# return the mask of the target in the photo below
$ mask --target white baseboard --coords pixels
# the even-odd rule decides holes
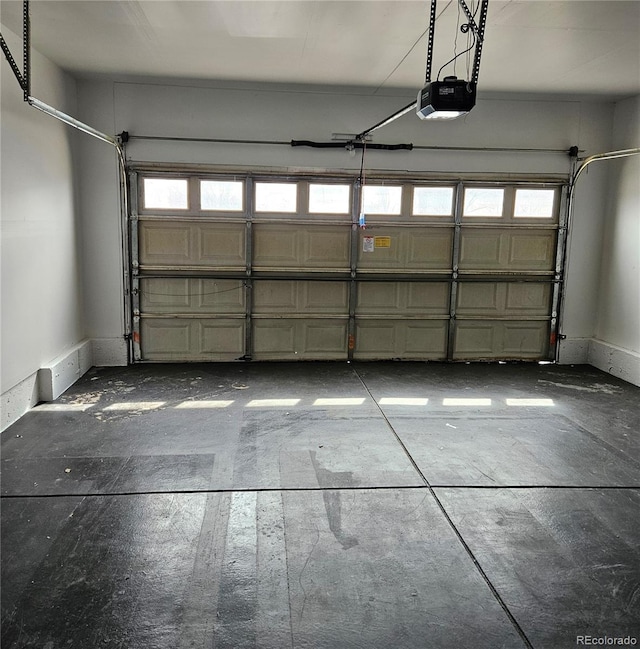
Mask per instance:
[[[39,400],[38,377],[38,371],[31,375],[8,390],[1,397],[1,426],[0,430],[3,431],[13,424],[29,410],[37,404]]]
[[[128,342],[123,338],[92,338],[93,365],[98,367],[105,366],[126,366],[128,363]]]
[[[627,349],[621,348],[597,339],[590,340],[587,362],[591,365],[612,375],[635,385],[640,386],[640,354]]]
[[[93,365],[91,340],[86,339],[57,357],[41,368],[38,373],[39,397],[41,401],[52,401],[56,399],[90,369]]]
[[[102,339],[84,340],[51,361],[34,373],[5,392],[1,397],[0,422],[0,431],[4,431],[32,408],[42,401],[51,401],[56,399],[93,366],[126,366],[128,362],[128,344],[123,338]]]
[[[586,364],[588,361],[588,355],[590,338],[568,338],[559,341],[558,364]]]

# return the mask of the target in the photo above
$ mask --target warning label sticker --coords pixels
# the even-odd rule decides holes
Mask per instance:
[[[385,236],[374,236],[374,242],[375,248],[391,248],[391,237]]]

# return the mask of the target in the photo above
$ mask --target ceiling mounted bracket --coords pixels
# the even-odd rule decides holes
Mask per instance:
[[[445,89],[447,95],[453,95],[454,103],[460,101],[462,110],[451,110],[449,106],[444,106],[441,114],[450,113],[449,118],[468,112],[475,104],[475,94],[479,73],[481,55],[484,38],[489,0],[483,0],[473,14],[464,0],[458,0],[459,5],[463,10],[469,22],[461,28],[464,33],[471,30],[475,38],[475,51],[473,68],[470,79],[466,82],[456,82]],[[388,117],[358,134],[355,139],[362,140],[376,130],[394,121],[413,109],[417,109],[418,115],[424,119],[426,115],[437,113],[437,109],[420,105],[425,97],[425,87],[418,95],[418,99],[395,112]],[[425,80],[428,87],[431,83],[431,74],[433,59],[433,50],[437,9],[437,0],[431,0],[429,17]],[[460,88],[466,87],[467,93],[461,93]],[[478,22],[474,19],[479,10]],[[445,97],[445,103],[450,103],[449,98]],[[426,101],[431,102],[430,96]],[[457,98],[460,93],[463,97]]]
[[[23,92],[23,97],[25,102],[29,101],[31,83],[30,82],[30,23],[29,0],[23,0],[23,71],[21,72],[2,34],[0,34],[0,46]]]
[[[480,14],[478,24],[475,19],[468,6],[464,0],[458,0],[458,4],[463,10],[469,22],[461,27],[462,32],[472,31],[476,39],[473,69],[470,80],[477,84],[479,74],[479,70],[487,16],[489,0],[482,0],[479,8]],[[427,83],[431,82],[432,59],[435,30],[437,0],[431,0],[429,19],[428,39],[425,80]]]

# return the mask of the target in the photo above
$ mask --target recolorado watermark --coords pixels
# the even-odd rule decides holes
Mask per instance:
[[[603,636],[579,635],[576,638],[576,645],[581,646],[635,646],[639,643],[637,637],[627,636],[621,637]]]

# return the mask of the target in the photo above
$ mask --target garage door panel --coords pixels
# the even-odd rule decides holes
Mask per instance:
[[[195,285],[195,295],[197,302],[196,310],[205,310],[210,313],[233,313],[242,314],[246,312],[244,283],[240,280],[206,280],[191,280]]]
[[[313,226],[302,224],[294,227],[276,224],[255,224],[254,229],[254,268],[300,268],[345,269],[349,268],[349,228],[342,226]]]
[[[301,360],[346,359],[347,355],[347,319],[335,319],[331,318],[317,319],[256,318],[253,322],[253,338],[254,342],[253,357],[257,360]]]
[[[556,232],[552,230],[542,232],[533,230],[519,231],[513,228],[509,230],[501,230],[485,228],[463,228],[461,236],[459,267],[461,271],[468,270],[496,270],[539,271],[552,270],[555,262]]]
[[[192,346],[192,323],[187,320],[143,319],[141,323],[142,354],[144,359],[149,360],[175,355],[186,358],[189,354]]]
[[[458,286],[456,312],[460,315],[468,315],[470,314],[481,315],[489,314],[496,315],[504,311],[505,291],[504,284],[493,283],[467,282],[460,282]]]
[[[528,322],[490,321],[463,321],[457,320],[455,332],[454,360],[529,359],[536,359],[545,358],[548,352],[549,336],[549,322],[545,320]]]
[[[183,314],[200,313],[204,311],[209,314],[228,313],[245,313],[245,295],[243,282],[239,280],[210,280],[190,278],[141,278],[140,283],[140,308],[143,313],[154,314]]]
[[[246,263],[245,258],[245,229],[243,224],[232,224],[228,225],[212,223],[168,223],[153,221],[141,221],[139,231],[140,265],[169,267],[192,266],[244,268]]]
[[[413,313],[420,314],[447,314],[449,311],[450,293],[450,284],[443,282],[412,282],[407,285],[407,310]]]
[[[193,226],[199,244],[198,257],[199,264],[215,267],[231,267],[244,268],[246,264],[246,227],[243,223],[231,224],[204,223]]]
[[[346,315],[348,311],[348,282],[330,281],[286,280],[256,280],[253,285],[254,305],[254,313],[259,314],[277,313],[282,316],[304,314],[325,314]]]
[[[192,258],[191,229],[188,224],[170,224],[147,222],[141,222],[139,236],[139,260],[141,265],[167,266],[172,265],[186,265],[190,263]]]
[[[403,285],[398,282],[359,282],[357,290],[356,314],[378,314],[383,315],[387,313],[391,310],[402,310],[402,298],[400,294]]]
[[[300,251],[299,246],[299,235],[294,229],[261,225],[254,225],[254,243],[253,260],[254,266],[289,267],[299,266]]]
[[[294,320],[276,319],[272,320],[268,319],[254,319],[253,324],[253,354],[256,359],[260,359],[262,354],[264,358],[271,357],[289,357],[295,353],[296,349],[296,328],[297,322]]]
[[[397,315],[443,315],[449,312],[449,284],[442,282],[367,282],[358,283],[356,309],[356,315],[386,315],[390,313]]]
[[[146,278],[140,280],[140,307],[143,312],[156,313],[168,313],[188,310],[191,308],[189,279],[169,278]]]
[[[458,321],[456,326],[454,356],[456,358],[492,358],[497,351],[497,346],[495,340],[496,326],[498,325],[479,322],[464,322]]]
[[[356,333],[355,338],[356,344],[354,358],[379,358],[387,356],[394,356],[397,348],[396,339],[398,327],[398,323],[391,321],[359,321],[356,325]]]
[[[552,284],[545,282],[528,282],[460,282],[458,286],[456,313],[460,316],[492,317],[527,316],[543,316],[548,314],[550,306]]]
[[[552,270],[555,256],[555,232],[539,233],[528,233],[514,234],[510,234],[509,255],[508,263],[511,267],[530,270]]]
[[[253,308],[255,313],[295,313],[297,309],[297,297],[296,282],[292,280],[273,281],[265,280],[256,280],[253,284]]]
[[[446,355],[448,328],[448,321],[410,322],[405,323],[405,338],[404,355],[413,358],[417,357],[435,359],[444,359]]]
[[[303,347],[302,352],[306,357],[326,358],[328,355],[332,357],[336,354],[346,353],[347,331],[347,320],[337,321],[317,320],[319,321],[303,321],[302,328]]]
[[[420,228],[411,228],[375,227],[361,232],[358,250],[358,268],[365,270],[401,270],[406,269],[427,271],[432,270],[440,270],[445,271],[451,269],[452,255],[453,229],[436,228],[425,226]],[[373,247],[366,245],[365,237],[373,237]]]
[[[336,229],[327,226],[325,230],[316,228],[305,233],[304,239],[304,248],[305,252],[304,259],[305,265],[310,265],[316,267],[323,267],[327,264],[331,266],[342,267],[349,267],[349,251],[350,247],[349,236],[349,230],[343,227]]]
[[[505,248],[507,235],[497,230],[488,231],[468,229],[463,229],[461,234],[459,266],[460,270],[473,269],[481,269],[490,270],[499,269],[505,265],[506,255]]]
[[[222,361],[234,360],[242,356],[244,343],[244,319],[168,318],[141,318],[141,352],[143,360],[154,361],[172,360],[177,361],[197,361],[201,360]]]
[[[300,313],[321,313],[348,314],[348,303],[349,291],[347,282],[329,281],[305,281],[299,283],[299,304],[298,308]]]
[[[508,355],[517,358],[537,357],[545,355],[549,336],[548,332],[549,328],[548,322],[541,322],[519,323],[504,323],[504,333],[503,352]]]
[[[196,351],[196,356],[225,355],[230,353],[234,357],[238,357],[243,354],[245,331],[245,324],[243,320],[232,320],[217,319],[213,320],[201,320],[195,323],[198,331],[199,346]]]
[[[426,228],[418,231],[403,232],[403,241],[407,238],[407,267],[414,269],[450,269],[452,262],[452,248],[453,230],[431,229]]]
[[[367,320],[356,321],[355,347],[354,358],[363,360],[368,359],[400,358],[405,359],[445,359],[446,355],[448,322],[444,320],[413,321],[401,320]]]
[[[552,287],[552,283],[532,282],[524,282],[520,283],[510,283],[506,285],[506,299],[505,312],[509,314],[528,314],[534,316],[542,316],[548,314],[551,305]]]

